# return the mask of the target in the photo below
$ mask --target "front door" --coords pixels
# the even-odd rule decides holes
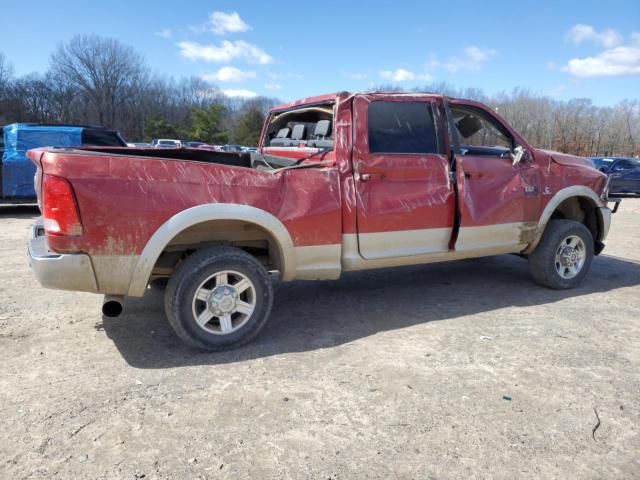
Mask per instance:
[[[444,135],[438,113],[439,101],[428,95],[387,96],[374,94],[357,96],[354,102],[354,117],[355,125],[353,159],[357,207],[357,219],[359,250],[362,257],[368,259],[399,257],[444,252],[448,251],[453,225],[455,202],[455,195],[450,182],[448,157],[445,152]]]
[[[519,251],[529,242],[536,227],[540,206],[541,193],[539,189],[541,182],[540,172],[536,164],[526,160],[514,165],[511,154],[516,146],[514,139],[507,128],[489,112],[461,101],[452,101],[450,105],[460,144],[460,150],[457,154],[458,183],[461,216],[459,233],[455,247],[455,251],[475,251],[487,253],[500,253],[506,251]]]

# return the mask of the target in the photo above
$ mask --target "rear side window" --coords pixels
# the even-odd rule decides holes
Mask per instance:
[[[396,102],[376,101],[369,104],[368,111],[368,121],[369,153],[423,154],[438,153],[438,146],[432,110],[430,102]]]

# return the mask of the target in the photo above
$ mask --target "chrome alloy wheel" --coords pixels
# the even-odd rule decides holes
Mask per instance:
[[[555,260],[555,266],[556,270],[561,277],[565,279],[571,279],[577,276],[584,266],[587,252],[586,246],[584,242],[579,236],[572,235],[567,237],[561,242],[556,251]]]
[[[225,270],[212,275],[202,282],[196,290],[192,304],[193,316],[199,326],[209,333],[220,335],[228,335],[238,330],[248,321],[256,307],[256,291],[255,287],[249,278],[243,274],[235,271]]]

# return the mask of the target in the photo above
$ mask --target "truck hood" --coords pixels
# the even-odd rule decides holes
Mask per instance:
[[[562,165],[578,166],[593,167],[592,162],[586,158],[555,151],[541,149],[539,150],[547,155],[555,162]]]
[[[607,183],[607,175],[596,169],[590,159],[554,151],[546,150],[539,150],[548,157],[549,162],[553,162],[567,168],[561,168],[559,174],[566,178],[562,181],[566,185],[570,185],[578,183],[587,186],[599,195],[601,195]]]

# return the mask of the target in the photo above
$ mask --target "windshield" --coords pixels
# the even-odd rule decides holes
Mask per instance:
[[[610,165],[613,161],[613,159],[607,158],[592,158],[592,160],[596,168],[602,167],[603,166]]]

